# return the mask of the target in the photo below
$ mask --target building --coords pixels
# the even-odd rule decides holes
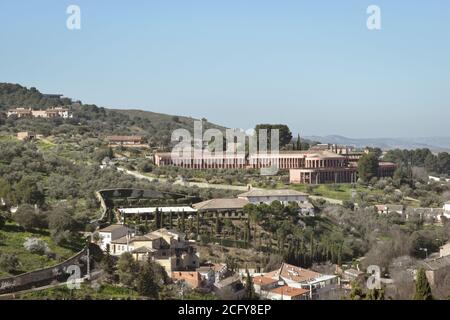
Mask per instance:
[[[195,250],[185,238],[185,234],[171,229],[162,228],[144,235],[134,235],[127,233],[121,237],[113,239],[109,243],[111,255],[118,256],[126,252],[131,253],[135,260],[140,261],[146,260],[150,258],[162,266],[169,275],[173,271],[181,271],[194,270],[199,267],[199,257]]]
[[[246,199],[249,203],[256,204],[260,204],[264,203],[266,204],[270,204],[274,201],[278,201],[285,205],[286,205],[290,202],[295,202],[299,204],[309,203],[309,195],[295,190],[287,189],[276,189],[268,190],[256,189],[252,189],[247,192],[238,195],[238,198],[242,199]]]
[[[352,283],[355,281],[360,282],[364,280],[365,278],[365,273],[357,269],[351,268],[345,270],[341,273],[341,277],[340,282],[344,289],[350,290],[352,287]]]
[[[99,245],[102,250],[107,250],[107,246],[111,251],[111,242],[119,239],[127,235],[131,232],[129,228],[121,224],[113,224],[102,229],[98,230],[99,238],[100,238]]]
[[[358,165],[358,161],[364,153],[340,149],[333,146],[332,151],[325,149],[302,151],[283,151],[275,153],[252,153],[247,155],[240,153],[226,154],[212,154],[208,152],[197,151],[189,154],[165,153],[154,153],[154,163],[158,166],[176,166],[191,169],[258,169],[272,167],[284,170],[290,170],[290,183],[312,184],[333,183],[353,183],[357,182],[358,176],[357,169]],[[387,177],[392,176],[396,168],[395,164],[387,162],[379,162],[378,177]]]
[[[44,98],[51,99],[60,99],[64,96],[61,94],[42,94],[43,99]]]
[[[267,292],[279,286],[279,282],[277,279],[269,277],[262,275],[256,275],[258,276],[253,276],[253,285],[256,293],[263,299],[266,295],[267,297]]]
[[[440,247],[440,255],[439,253],[440,258],[447,256],[449,256],[450,254],[450,242]]]
[[[242,169],[246,168],[246,158],[245,154],[217,155],[207,152],[193,152],[189,155],[166,152],[164,153],[154,153],[154,163],[158,166],[174,166],[191,169]]]
[[[108,141],[110,146],[133,146],[144,147],[146,146],[144,137],[140,136],[109,136],[108,135],[107,140]]]
[[[62,107],[54,107],[44,110],[34,110],[31,108],[20,108],[10,109],[7,113],[7,117],[15,116],[18,118],[61,118],[65,119],[72,118],[73,116],[68,108]]]
[[[444,213],[446,213],[450,215],[450,201],[449,201],[445,203],[443,207]]]
[[[353,183],[357,182],[357,165],[354,163],[350,163],[346,157],[341,155],[326,153],[311,154],[306,159],[304,167],[299,169],[290,169],[289,179],[290,183],[311,184],[340,183]]]
[[[32,133],[28,132],[18,132],[17,135],[17,139],[22,140],[20,141],[25,141],[32,140],[36,138],[36,135]]]
[[[213,290],[215,294],[221,297],[225,300],[232,300],[241,299],[245,294],[246,290],[238,274],[234,274],[219,281],[214,283]]]
[[[32,117],[32,109],[30,108],[14,108],[16,109],[12,109],[8,110],[7,115],[8,118],[12,116],[17,116],[17,118],[25,118]]]
[[[228,273],[227,265],[225,264],[219,264],[209,263],[209,264],[201,266],[195,270],[200,273],[205,284],[205,286],[211,286],[215,283],[227,277]]]
[[[245,205],[249,204],[249,201],[247,199],[239,198],[216,198],[193,204],[193,208],[198,211],[199,214],[203,214],[207,212],[212,212],[217,214],[222,217],[227,218],[234,218],[238,219],[242,218],[246,218],[246,215],[242,212]]]
[[[380,161],[378,165],[378,178],[392,177],[393,176],[396,169],[397,169],[397,165],[394,163],[390,162]]]
[[[199,272],[193,271],[172,271],[171,276],[172,280],[176,283],[182,282],[185,283],[188,288],[192,289],[196,289],[202,287],[202,278]]]
[[[269,300],[308,300],[309,298],[309,290],[308,290],[301,288],[291,287],[287,285],[283,285],[272,289],[268,291],[265,298]]]
[[[280,269],[264,275],[283,282],[289,287],[305,289],[309,291],[309,299],[326,299],[331,292],[336,289],[339,284],[339,278],[335,275],[327,275],[316,272],[309,269],[306,269],[285,263],[283,263]]]
[[[427,259],[419,263],[420,266],[424,268],[428,280],[431,286],[435,286],[438,283],[442,283],[446,276],[450,271],[450,255],[449,255],[434,259]]]
[[[383,204],[381,205],[375,205],[374,207],[376,211],[378,214],[382,214],[397,213],[397,214],[402,215],[405,213],[405,209],[403,205],[387,204]]]

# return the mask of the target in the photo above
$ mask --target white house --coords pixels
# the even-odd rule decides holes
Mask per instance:
[[[252,189],[247,192],[238,195],[238,198],[247,199],[249,203],[256,204],[260,204],[264,203],[266,204],[270,204],[274,201],[279,201],[286,206],[290,202],[296,202],[300,204],[309,202],[309,196],[308,194],[289,189],[274,189],[270,190]]]
[[[131,230],[127,227],[121,224],[113,224],[102,229],[98,230],[98,233],[100,238],[99,245],[102,250],[106,250],[109,245],[110,247],[112,241],[116,240],[125,236],[129,234]]]
[[[336,289],[339,284],[339,278],[335,275],[329,275],[318,273],[314,271],[295,266],[285,263],[283,263],[281,267],[277,270],[265,275],[276,279],[283,280],[288,287],[299,288],[309,290],[310,299],[322,299],[326,298],[330,291]]]
[[[449,256],[450,254],[450,242],[448,242],[448,243],[440,247],[440,255],[439,255],[441,258],[447,256]]]
[[[450,214],[450,201],[449,201],[445,203],[443,209],[444,209],[444,213]]]

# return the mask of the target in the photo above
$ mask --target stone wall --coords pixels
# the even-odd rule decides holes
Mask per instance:
[[[0,279],[0,294],[4,294],[29,289],[36,287],[48,285],[55,281],[60,282],[65,282],[70,275],[66,271],[68,266],[75,265],[79,266],[81,270],[81,277],[86,273],[86,248],[65,261],[57,265],[30,272],[6,278]]]

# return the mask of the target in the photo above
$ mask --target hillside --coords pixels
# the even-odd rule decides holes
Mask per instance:
[[[0,83],[0,131],[14,133],[18,131],[29,130],[46,135],[80,135],[86,138],[103,138],[110,134],[125,135],[138,134],[146,137],[150,144],[155,147],[166,147],[169,143],[173,130],[181,128],[193,131],[194,118],[150,112],[141,110],[112,109],[72,102],[71,98],[48,98],[36,88],[27,88],[17,84]],[[6,111],[11,108],[20,107],[30,107],[34,109],[46,109],[53,106],[62,106],[69,106],[74,116],[73,119],[6,119]],[[203,124],[204,130],[211,128],[225,129],[223,127],[204,120]]]
[[[372,147],[378,147],[384,150],[401,149],[414,149],[427,148],[435,152],[450,151],[450,137],[433,137],[423,138],[419,137],[401,138],[352,138],[336,135],[330,135],[328,136],[310,136],[305,138],[327,143],[356,146],[357,148]]]

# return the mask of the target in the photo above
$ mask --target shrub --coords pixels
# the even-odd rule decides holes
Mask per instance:
[[[16,255],[14,254],[1,254],[0,257],[0,269],[9,273],[15,271],[19,266],[19,261]]]
[[[23,245],[25,249],[33,253],[44,255],[44,254],[48,255],[52,253],[46,242],[40,239],[31,237],[33,238],[27,238]]]

